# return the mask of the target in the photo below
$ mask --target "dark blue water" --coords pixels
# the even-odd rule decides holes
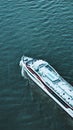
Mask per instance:
[[[43,91],[38,88],[38,86],[36,87],[32,84],[28,82],[28,79],[23,79],[21,76],[19,64],[20,59],[23,54],[29,56],[43,59],[49,62],[59,73],[64,78],[70,83],[73,85],[73,1],[71,0],[60,0],[24,0],[0,0],[0,130],[42,130],[72,130],[73,128],[73,120],[51,99],[46,95],[45,95]]]

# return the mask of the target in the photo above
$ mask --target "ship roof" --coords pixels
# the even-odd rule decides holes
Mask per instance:
[[[33,66],[35,70],[42,78],[45,83],[49,86],[50,84],[50,88],[51,87],[53,91],[55,91],[58,96],[59,94],[59,98],[60,97],[72,107],[73,107],[73,87],[68,83],[57,73],[53,67],[50,67],[52,66],[48,64],[48,63],[41,60],[40,60],[36,62],[35,63]]]

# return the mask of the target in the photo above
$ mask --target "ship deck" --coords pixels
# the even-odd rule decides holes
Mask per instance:
[[[44,83],[45,83],[48,87],[49,85],[52,90],[53,91],[66,103],[73,109],[73,87],[60,76],[55,70],[54,68],[53,70],[53,66],[52,68],[49,64],[46,63],[48,62],[43,62],[43,64],[41,60],[41,62],[37,61],[39,62],[33,64],[32,68],[42,79]]]
[[[28,67],[29,65],[31,69],[32,68],[33,71],[37,74],[38,74],[38,77],[39,75],[41,79],[42,77],[43,82],[49,87],[50,87],[51,90],[66,103],[71,107],[72,110],[73,108],[73,87],[67,82],[58,74],[54,68],[45,61],[41,60],[36,60],[32,59],[27,62]]]

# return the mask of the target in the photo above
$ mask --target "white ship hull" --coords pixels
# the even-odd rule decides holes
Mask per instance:
[[[57,93],[51,88],[50,89],[50,85],[47,86],[47,85],[44,81],[40,75],[38,75],[34,69],[33,71],[33,67],[32,69],[31,64],[29,67],[26,63],[28,62],[24,62],[23,59],[21,59],[20,64],[20,65],[22,69],[23,75],[24,77],[24,72],[25,70],[28,75],[40,88],[54,100],[62,109],[63,107],[63,111],[64,109],[73,119],[73,109],[72,104],[70,107],[70,104],[66,103],[62,98],[62,97],[59,97],[61,96]],[[31,58],[28,57],[28,61],[30,61]],[[56,76],[55,78],[54,76],[53,81],[54,79],[57,80]],[[73,100],[73,95],[71,95],[72,97],[72,102]],[[35,72],[36,74],[34,74]],[[60,98],[60,100],[58,99]]]

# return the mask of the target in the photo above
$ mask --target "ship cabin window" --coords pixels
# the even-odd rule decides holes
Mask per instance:
[[[45,66],[45,64],[40,64],[39,67],[39,69]]]
[[[49,64],[45,66],[52,72],[56,73],[54,69],[53,69]]]
[[[36,60],[29,60],[29,62],[28,60],[26,64],[28,65],[32,65]]]
[[[45,64],[42,64],[34,66],[35,69],[38,73],[39,70],[45,66]]]
[[[33,64],[33,60],[29,60],[29,62],[28,60],[26,64],[29,65]]]

